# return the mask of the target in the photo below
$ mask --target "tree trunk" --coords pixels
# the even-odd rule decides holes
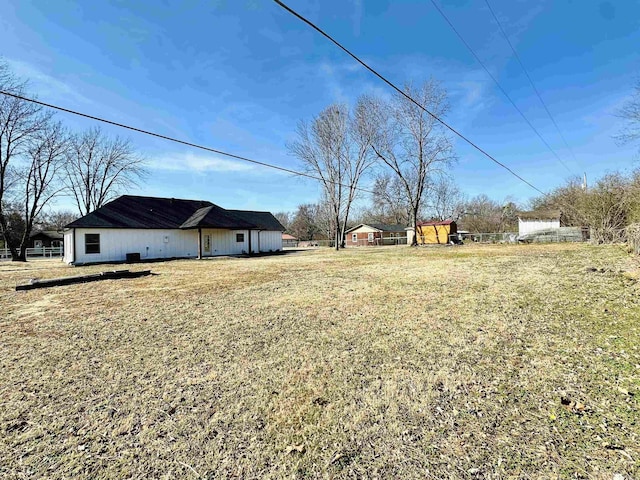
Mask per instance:
[[[26,255],[21,256],[18,250],[15,245],[16,243],[11,240],[5,235],[3,235],[4,243],[5,248],[9,250],[11,254],[12,261],[26,261]],[[5,231],[7,230],[7,226],[5,220],[4,222],[4,217],[0,217],[0,220],[2,220],[2,226]]]
[[[26,249],[21,248],[20,250],[16,249],[14,246],[10,245],[9,248],[11,253],[12,259],[12,261],[22,262],[26,262],[27,261],[26,256]]]
[[[417,236],[418,236],[417,219],[417,209],[414,209],[412,213],[412,214],[414,233],[411,246],[413,247],[418,245]]]

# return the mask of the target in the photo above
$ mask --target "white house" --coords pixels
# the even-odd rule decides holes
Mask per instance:
[[[124,261],[139,256],[141,260],[172,258],[197,258],[248,253],[273,252],[282,250],[282,232],[284,228],[270,212],[226,210],[207,201],[123,195],[91,213],[67,225],[64,234],[64,262],[71,264],[79,264]]]
[[[540,231],[560,228],[561,224],[561,213],[558,209],[554,211],[542,211],[520,212],[518,214],[518,222],[519,226],[518,233],[521,236]]]

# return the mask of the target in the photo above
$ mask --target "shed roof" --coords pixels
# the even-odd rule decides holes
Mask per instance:
[[[441,226],[455,224],[455,220],[447,219],[449,220],[440,221],[420,222],[416,225],[419,226]]]
[[[224,209],[208,201],[123,195],[87,215],[68,224],[65,228],[121,228],[144,229],[179,229],[202,228],[244,229],[252,229],[285,230],[270,212],[233,211]]]
[[[519,212],[518,215],[519,218],[525,220],[559,220],[562,214],[560,210],[537,210],[535,211]]]

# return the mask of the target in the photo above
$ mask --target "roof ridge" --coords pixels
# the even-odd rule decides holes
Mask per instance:
[[[241,212],[260,213],[271,213],[270,211],[262,210],[250,210],[232,209],[227,209],[227,211],[236,212]]]
[[[131,198],[151,199],[158,200],[173,200],[191,202],[202,202],[212,204],[209,200],[197,199],[178,198],[174,197],[163,197],[143,195],[138,195],[124,194],[110,201],[112,201],[120,199],[124,197]]]

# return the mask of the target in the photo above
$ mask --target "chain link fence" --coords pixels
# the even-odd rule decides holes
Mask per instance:
[[[624,229],[615,229],[599,230],[586,227],[563,227],[552,229],[541,230],[522,235],[515,232],[493,232],[475,233],[465,232],[448,235],[448,244],[476,243],[487,244],[545,243],[581,242],[602,243],[627,243],[635,253],[640,254],[640,223],[631,225]],[[365,239],[358,240],[358,246],[396,246],[407,245],[407,236],[399,237],[377,238],[372,241]],[[302,241],[298,242],[298,247],[335,247],[335,240],[315,240],[311,241]],[[430,243],[421,243],[426,237],[418,238],[418,244],[423,245],[438,245]],[[349,242],[348,247],[355,246]]]

